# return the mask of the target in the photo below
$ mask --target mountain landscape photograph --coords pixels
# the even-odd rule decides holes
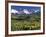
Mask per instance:
[[[16,6],[12,5],[11,8],[11,31],[16,31],[29,30],[40,30],[41,28],[41,7],[29,6]]]

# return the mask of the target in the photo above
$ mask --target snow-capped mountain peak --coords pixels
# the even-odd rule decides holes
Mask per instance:
[[[30,12],[26,9],[22,10],[25,12],[23,13],[30,14]]]
[[[12,9],[11,12],[15,14],[17,13],[18,14],[32,14],[32,11],[28,11],[27,9],[23,9],[22,11],[17,11],[19,10]]]
[[[40,10],[35,10],[35,12],[38,12]]]
[[[12,9],[11,12],[14,13],[18,13],[18,11],[14,9]]]

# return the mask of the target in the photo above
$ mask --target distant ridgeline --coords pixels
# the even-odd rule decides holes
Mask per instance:
[[[21,11],[17,11],[13,13],[12,11],[11,15],[12,19],[20,20],[29,19],[33,17],[33,18],[38,17],[40,18],[40,11],[34,12],[35,11],[30,11],[25,10]]]

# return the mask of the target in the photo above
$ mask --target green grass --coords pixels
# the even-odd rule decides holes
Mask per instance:
[[[33,16],[35,17],[31,17],[27,19],[21,20],[16,20],[16,17],[12,17],[11,20],[11,31],[15,31],[24,30],[39,30],[41,25],[40,24],[40,19],[39,18],[41,17],[35,16],[37,17]],[[23,18],[24,18],[24,17],[23,16]]]

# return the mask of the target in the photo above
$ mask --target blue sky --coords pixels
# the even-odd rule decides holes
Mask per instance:
[[[21,11],[25,9],[28,9],[26,10],[30,11],[33,10],[31,11],[35,10],[33,11],[39,10],[40,12],[41,8],[40,7],[28,6],[13,6],[12,4],[11,9],[13,9],[19,11]]]

